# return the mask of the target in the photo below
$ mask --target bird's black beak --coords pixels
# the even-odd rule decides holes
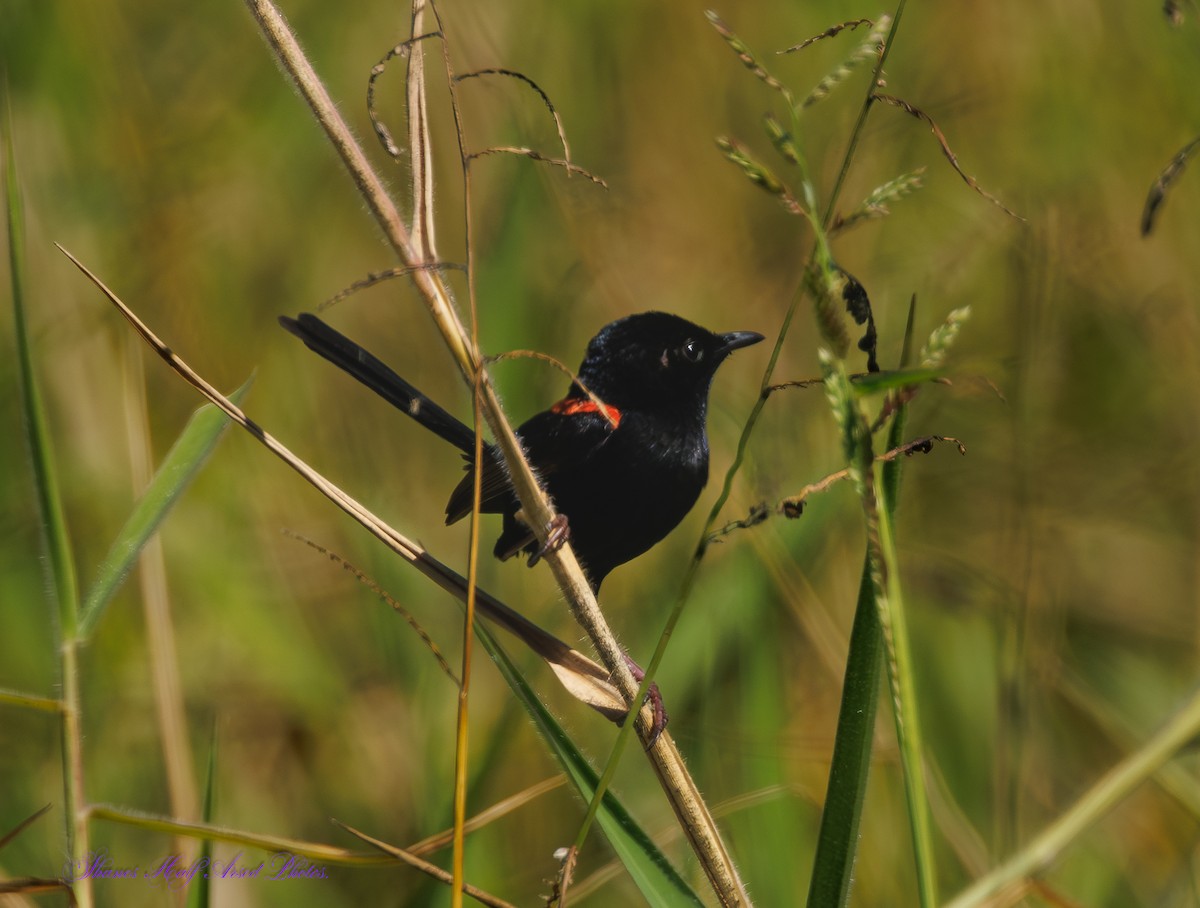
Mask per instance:
[[[752,345],[764,340],[764,336],[756,332],[742,331],[721,334],[722,345],[718,351],[718,355],[725,356],[734,350]]]

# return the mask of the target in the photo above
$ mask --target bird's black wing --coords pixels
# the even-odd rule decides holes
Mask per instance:
[[[548,410],[531,417],[517,429],[528,459],[540,481],[552,498],[563,483],[578,481],[577,474],[587,476],[589,457],[612,437],[612,423],[596,412],[564,414]],[[514,519],[518,504],[500,455],[493,447],[485,450],[482,482],[481,511],[485,513],[505,513],[505,528],[495,547],[495,555],[504,560],[535,542],[531,531]],[[468,473],[453,492],[447,507],[447,523],[452,522],[470,513],[473,496],[473,475]]]
[[[481,482],[481,513],[500,513],[516,509],[516,498],[501,456],[493,445],[485,443]],[[474,495],[473,451],[465,456],[467,473],[452,492],[446,507],[446,524],[453,524],[467,515],[472,511]]]

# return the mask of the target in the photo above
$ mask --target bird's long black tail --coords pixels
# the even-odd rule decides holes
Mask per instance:
[[[358,344],[326,324],[314,315],[302,312],[296,320],[282,315],[278,321],[288,331],[300,339],[312,350],[355,378],[426,428],[467,454],[474,453],[475,435],[471,428],[450,414],[402,378],[389,367]]]

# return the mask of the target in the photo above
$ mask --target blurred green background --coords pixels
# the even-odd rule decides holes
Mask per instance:
[[[898,526],[923,721],[940,776],[934,809],[941,889],[950,895],[1036,833],[1160,723],[1196,682],[1199,649],[1200,175],[1185,171],[1148,239],[1138,234],[1145,192],[1168,159],[1200,131],[1200,33],[1193,4],[1182,27],[1170,28],[1158,3],[1053,3],[910,4],[887,68],[888,89],[934,116],[968,173],[1028,220],[1018,224],[962,184],[923,125],[893,109],[874,109],[842,198],[843,210],[894,175],[925,165],[927,187],[884,219],[840,237],[833,253],[872,295],[885,366],[896,363],[909,296],[917,294],[919,338],[964,304],[974,312],[952,356],[953,386],[925,388],[913,405],[909,431],[961,437],[969,456],[944,448],[908,463]],[[199,399],[132,339],[128,327],[52,246],[59,241],[89,265],[187,361],[226,391],[255,376],[247,412],[347,491],[451,564],[465,564],[466,530],[440,525],[446,494],[460,475],[458,456],[302,348],[275,323],[394,263],[353,188],[239,3],[174,4],[105,0],[73,5],[5,0],[0,53],[28,223],[31,322],[81,584],[86,587],[139,490],[131,466],[141,422],[129,390],[144,379],[151,457],[160,461]],[[718,330],[777,331],[811,245],[802,224],[720,158],[712,139],[728,133],[773,161],[758,121],[777,99],[737,62],[694,3],[512,2],[442,6],[456,71],[505,66],[537,79],[560,111],[576,162],[607,180],[608,190],[527,160],[492,156],[474,167],[472,208],[481,338],[487,352],[533,347],[575,364],[598,326],[629,312],[666,308]],[[354,846],[328,816],[402,846],[449,826],[455,692],[410,628],[348,575],[280,530],[313,537],[367,571],[410,609],[457,664],[460,610],[241,433],[232,431],[161,531],[190,736],[199,773],[214,722],[220,739],[217,823],[253,831]],[[659,677],[678,742],[711,803],[759,905],[797,904],[807,887],[864,544],[859,507],[849,487],[836,487],[794,523],[776,519],[712,549]],[[82,659],[86,793],[91,800],[169,814],[137,582],[127,583]],[[1198,818],[1160,788],[1147,784],[1064,854],[1044,881],[1072,905],[1195,905]],[[0,323],[0,687],[55,694],[52,621],[7,316]],[[0,853],[3,874],[54,876],[64,860],[58,725],[48,716],[0,706],[0,831],[51,801],[56,810]],[[794,492],[839,467],[840,445],[820,390],[783,392],[768,403],[725,517]],[[372,136],[364,101],[369,68],[408,32],[402,4],[360,4],[349,15],[313,0],[288,0],[284,10],[358,135]],[[469,838],[468,879],[522,905],[535,904],[582,815],[581,802],[561,787]],[[468,397],[413,291],[398,281],[355,295],[327,316],[453,410],[469,414]],[[473,696],[471,813],[555,774],[556,766],[479,651]],[[913,904],[911,848],[890,716],[882,708],[852,904]],[[846,19],[884,11],[847,2],[767,3],[717,9],[784,82],[803,93],[861,40],[861,30],[784,58],[772,53]],[[649,658],[717,483],[681,529],[605,584],[603,604],[634,656]],[[220,905],[446,904],[446,893],[410,870],[330,868],[328,881],[246,882],[217,892]],[[535,96],[513,80],[460,85],[468,147],[523,144],[557,156],[552,121]],[[804,116],[801,140],[820,192],[829,192],[864,91],[865,70]],[[710,418],[714,477],[722,477],[767,361],[764,346],[739,353],[716,380]],[[580,639],[545,572],[484,561],[482,584],[570,642]],[[620,797],[702,889],[646,763],[630,752],[615,783]],[[443,256],[463,260],[462,193],[444,88],[433,91]],[[561,394],[564,377],[540,364],[517,360],[494,369],[511,415],[520,421]],[[560,693],[545,670],[511,646],[566,727],[598,760],[607,754],[613,728]],[[149,866],[175,848],[167,837],[96,822],[92,838],[120,863]],[[778,381],[816,375],[816,331],[805,307],[783,349]],[[166,896],[137,883],[99,884],[100,905],[161,905]],[[380,111],[402,133],[402,66],[393,66],[379,82]],[[638,892],[620,875],[582,904],[636,904]],[[598,832],[580,866],[584,877],[612,859]],[[409,174],[367,142],[399,195]]]

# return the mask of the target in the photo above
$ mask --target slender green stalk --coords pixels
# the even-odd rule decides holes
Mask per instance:
[[[875,90],[881,78],[887,58],[894,43],[906,4],[906,0],[899,0],[892,21],[885,45],[874,68],[870,85],[854,127],[851,132],[849,142],[824,215],[823,223],[828,226],[832,221],[838,199],[848,173],[865,125],[866,119],[875,99]]]
[[[83,868],[89,851],[88,822],[86,814],[84,791],[78,655],[78,645],[73,641],[63,641],[60,653],[63,689],[62,736],[64,779],[64,798],[68,821],[68,847],[74,868]],[[86,908],[92,904],[91,877],[73,881],[74,892],[80,906]]]
[[[889,678],[894,704],[896,729],[902,756],[902,769],[908,803],[921,906],[931,908],[938,903],[935,862],[933,852],[928,799],[924,771],[924,751],[913,672],[913,663],[895,547],[892,518],[888,508],[880,506],[872,494],[872,503],[878,518],[878,550],[874,554],[883,581],[877,593],[881,624],[889,658]],[[879,487],[882,481],[877,468],[875,487]]]
[[[56,602],[60,675],[63,694],[61,715],[64,795],[68,852],[77,868],[88,852],[88,826],[84,811],[83,768],[78,667],[78,626],[79,598],[72,552],[61,502],[50,438],[33,361],[32,344],[25,315],[24,221],[13,151],[11,116],[7,133],[5,179],[11,284],[22,405],[49,568],[49,584]],[[90,877],[76,882],[76,899],[85,908],[93,904]]]
[[[460,681],[457,702],[453,803],[452,871],[451,908],[461,908],[463,885],[465,881],[465,837],[469,728],[469,696],[472,671],[472,659],[476,611],[482,483],[483,446],[480,386],[477,380],[473,397],[473,423],[475,427],[475,447],[473,463],[473,501],[470,519],[467,588],[464,612],[463,641]]]

